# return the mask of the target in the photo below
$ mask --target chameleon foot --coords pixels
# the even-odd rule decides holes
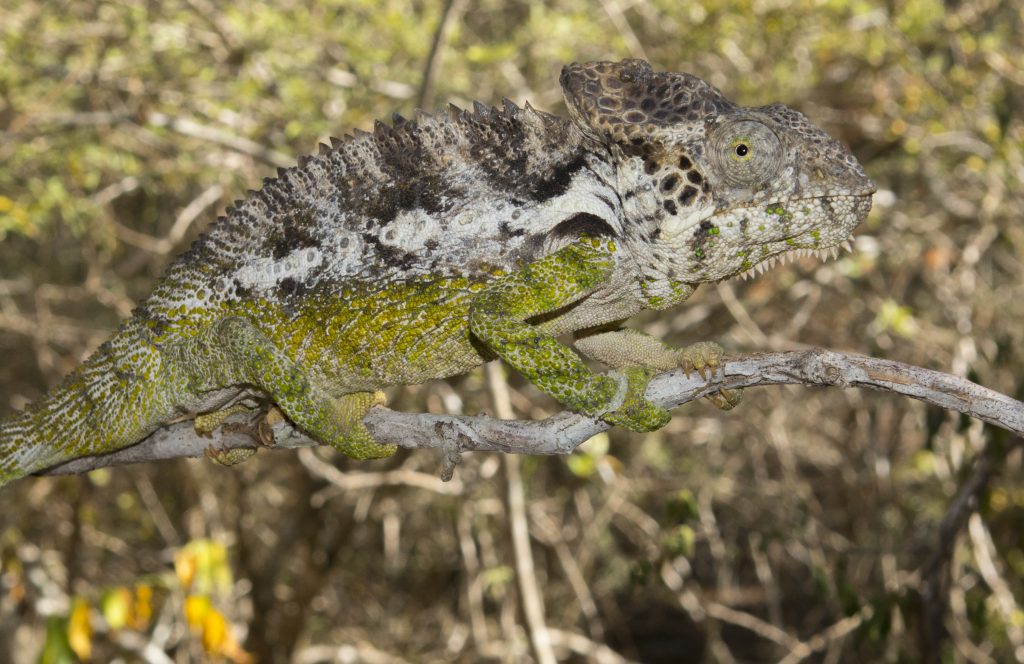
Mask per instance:
[[[211,446],[205,450],[205,456],[220,465],[228,467],[240,464],[253,456],[257,453],[257,449],[244,447],[243,448],[223,449],[218,449]]]
[[[725,353],[723,347],[714,342],[698,342],[679,351],[680,365],[687,377],[694,371],[706,380],[710,380],[722,366]],[[721,389],[716,393],[707,395],[705,398],[721,410],[731,410],[742,400],[742,390],[735,390]]]
[[[679,364],[688,378],[692,370],[706,380],[710,380],[721,366],[725,353],[721,345],[714,342],[699,342],[690,345],[679,351]]]
[[[655,371],[642,367],[627,367],[619,371],[626,378],[627,384],[626,395],[621,405],[616,410],[601,416],[605,421],[622,427],[635,432],[645,432],[657,430],[666,425],[671,418],[669,411],[652,403],[645,398],[646,388]]]
[[[239,413],[248,413],[251,409],[237,402],[235,405],[205,413],[198,414],[192,423],[192,427],[196,430],[196,434],[208,439],[213,436],[213,432],[230,417]]]
[[[227,419],[233,414],[250,412],[252,409],[242,404],[235,404],[229,407],[207,413],[200,414],[195,417],[193,425],[197,435],[208,438],[212,437],[213,431],[222,426]],[[205,455],[216,463],[225,466],[233,466],[243,462],[256,454],[256,448],[239,448],[222,450],[211,446],[205,450]]]

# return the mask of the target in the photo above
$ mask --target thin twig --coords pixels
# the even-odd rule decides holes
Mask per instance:
[[[233,134],[223,129],[202,124],[189,118],[181,117],[174,117],[155,111],[148,114],[147,121],[149,125],[168,129],[184,135],[218,144],[244,154],[248,155],[273,166],[282,167],[289,167],[295,165],[295,159],[288,155],[266,147],[250,139]]]
[[[436,27],[428,56],[425,65],[420,87],[417,96],[417,108],[427,109],[433,104],[434,86],[440,57],[450,25],[457,21],[465,6],[465,0],[446,0]]]

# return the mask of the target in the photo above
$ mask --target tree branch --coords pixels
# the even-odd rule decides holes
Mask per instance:
[[[685,377],[679,369],[655,376],[647,391],[648,399],[670,409],[725,388],[731,389],[786,384],[872,389],[900,394],[967,415],[1024,436],[1024,403],[959,377],[903,363],[823,349],[811,350],[747,355],[727,361],[723,370],[708,383],[698,376]],[[363,420],[377,440],[409,448],[438,448],[445,452],[447,472],[462,451],[493,451],[521,454],[567,454],[594,435],[610,428],[606,422],[565,411],[541,421],[499,420],[483,416],[459,416],[401,412],[374,407]],[[202,456],[210,446],[219,450],[259,447],[255,437],[245,430],[255,431],[257,416],[228,418],[229,425],[215,431],[212,438],[199,437],[188,420],[163,427],[136,445],[105,455],[79,458],[51,468],[40,474],[76,474],[103,467],[176,458]],[[319,444],[283,421],[273,425],[274,447],[288,448],[307,447]]]

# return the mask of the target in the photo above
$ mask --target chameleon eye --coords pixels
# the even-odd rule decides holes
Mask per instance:
[[[743,119],[726,123],[716,128],[709,137],[710,148],[709,153],[711,165],[718,176],[730,184],[746,188],[759,186],[770,179],[777,171],[781,162],[782,148],[780,140],[768,126],[755,120]]]

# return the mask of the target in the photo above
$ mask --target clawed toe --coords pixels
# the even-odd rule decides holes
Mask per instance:
[[[723,388],[714,393],[706,395],[706,399],[718,408],[722,410],[730,410],[734,408],[741,402],[743,393],[740,389],[725,389]]]
[[[688,378],[693,370],[706,381],[710,381],[722,366],[725,353],[724,349],[718,344],[713,342],[697,342],[680,351],[680,366]]]

